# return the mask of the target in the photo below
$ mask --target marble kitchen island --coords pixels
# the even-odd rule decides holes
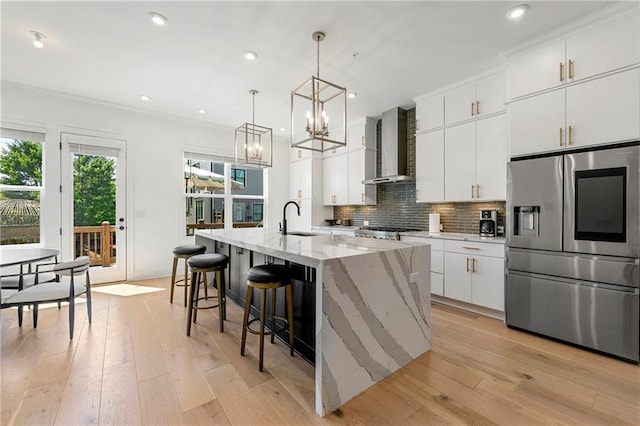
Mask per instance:
[[[329,413],[382,379],[429,350],[431,346],[430,307],[430,245],[335,235],[320,234],[313,236],[283,235],[276,231],[263,228],[240,228],[231,230],[196,230],[196,242],[207,246],[209,251],[233,250],[254,252],[270,261],[300,266],[313,273],[306,273],[315,291],[315,312],[309,317],[315,319],[315,408],[319,416]]]

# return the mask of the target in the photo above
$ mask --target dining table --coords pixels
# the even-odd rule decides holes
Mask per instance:
[[[26,248],[4,247],[0,247],[0,267],[5,267],[19,265],[20,266],[53,258],[59,255],[59,250],[54,249],[34,247]]]

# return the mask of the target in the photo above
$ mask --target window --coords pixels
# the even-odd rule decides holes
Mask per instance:
[[[43,179],[42,166],[44,134],[2,128],[0,135],[0,245],[40,243],[41,229],[40,204],[43,187]]]
[[[246,170],[244,169],[231,168],[231,180],[237,182],[243,186],[246,186]]]
[[[243,168],[233,168],[230,160],[223,158],[190,152],[185,152],[183,160],[184,174],[186,229],[187,235],[193,235],[195,229],[225,228],[225,224],[234,227],[245,227],[258,226],[263,219],[263,211],[260,207],[259,219],[255,219],[252,204],[264,204],[263,169]],[[225,209],[227,205],[232,206],[228,214],[231,218],[226,218]],[[230,190],[225,191],[228,185]]]
[[[252,220],[257,222],[261,222],[263,219],[263,203],[253,203],[252,206],[253,215]]]

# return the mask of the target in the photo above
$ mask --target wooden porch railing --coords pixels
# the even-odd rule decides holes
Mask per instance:
[[[116,262],[116,244],[115,225],[110,225],[109,221],[104,221],[100,226],[74,226],[74,258],[81,256],[89,256],[91,266],[110,266]]]

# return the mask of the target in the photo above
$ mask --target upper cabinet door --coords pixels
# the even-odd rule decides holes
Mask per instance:
[[[473,84],[465,85],[446,93],[445,96],[445,124],[447,125],[474,118],[475,117],[476,99],[475,83]]]
[[[476,157],[475,148],[475,134],[476,122],[471,122],[451,127],[445,129],[445,168],[445,201],[470,201],[474,198]]]
[[[441,127],[444,125],[444,95],[438,95],[436,96],[419,99],[416,103],[416,133],[422,133],[429,130]]]
[[[504,73],[501,73],[494,76],[478,81],[476,88],[476,95],[475,116],[480,117],[500,112],[505,110],[505,100],[506,78]]]
[[[565,63],[565,40],[560,40],[509,58],[509,95],[511,99],[562,85],[566,80]]]
[[[565,127],[565,90],[557,90],[551,92],[517,101],[510,104],[510,155],[515,156],[563,149],[566,140]]]
[[[574,85],[566,89],[566,125],[568,131],[570,126],[570,139],[566,142],[572,146],[585,146],[590,145],[640,139],[640,69],[633,69],[627,71]]]
[[[630,13],[607,22],[603,24],[570,37],[566,41],[566,49],[567,73],[568,81],[575,81],[635,64],[640,62],[640,11],[636,9]]]
[[[507,155],[506,114],[502,114],[476,121],[476,198],[480,200],[506,200],[506,171]]]
[[[444,201],[444,161],[445,157],[444,148],[444,131],[443,129],[418,135],[416,137],[416,202],[440,202]]]

